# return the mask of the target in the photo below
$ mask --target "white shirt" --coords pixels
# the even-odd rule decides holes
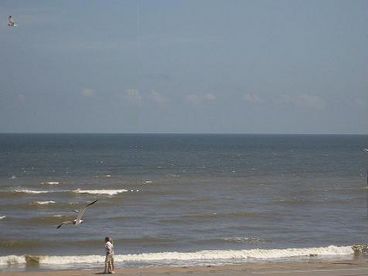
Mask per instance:
[[[114,254],[114,249],[113,244],[109,241],[105,243],[106,254]]]

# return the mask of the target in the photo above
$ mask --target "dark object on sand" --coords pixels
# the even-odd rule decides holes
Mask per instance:
[[[358,256],[359,255],[368,255],[368,244],[356,244],[358,245],[353,245],[352,248],[354,252],[354,255]]]

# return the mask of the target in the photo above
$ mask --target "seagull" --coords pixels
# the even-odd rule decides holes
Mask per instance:
[[[72,221],[65,221],[61,223],[61,224],[57,226],[57,230],[65,224],[71,224],[78,225],[82,223],[83,223],[82,217],[84,214],[87,208],[97,202],[99,200],[96,200],[88,204],[82,209],[76,212],[78,212],[77,218]]]
[[[9,16],[8,19],[8,26],[11,27],[16,27],[17,26],[15,21],[13,20],[12,16]]]

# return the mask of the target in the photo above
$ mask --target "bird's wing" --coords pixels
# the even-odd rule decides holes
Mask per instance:
[[[73,224],[73,221],[66,221],[62,222],[59,226],[58,224],[57,228],[58,229],[64,225],[65,224]]]
[[[87,208],[98,201],[99,200],[96,200],[88,204],[82,209],[80,210],[76,219],[77,222],[80,221],[85,212]]]

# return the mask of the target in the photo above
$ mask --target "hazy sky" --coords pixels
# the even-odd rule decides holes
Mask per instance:
[[[247,133],[368,133],[368,1],[311,0],[297,1],[200,0],[52,1],[0,1],[0,132],[114,132]],[[18,26],[12,29],[7,26],[8,15],[14,16]]]

